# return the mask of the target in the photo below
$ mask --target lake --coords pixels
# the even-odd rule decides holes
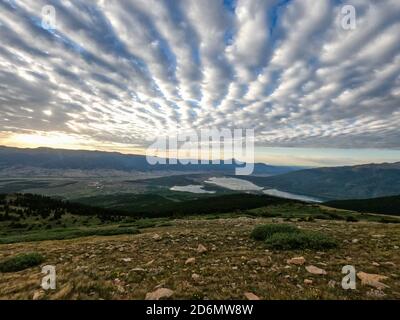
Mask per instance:
[[[212,184],[228,189],[238,191],[259,191],[263,190],[263,187],[260,187],[248,181],[236,178],[217,177],[213,177],[209,179],[204,183]]]
[[[312,197],[305,196],[297,194],[289,193],[290,192],[285,192],[275,189],[267,189],[262,191],[264,192],[262,193],[269,195],[284,198],[296,200],[299,200],[307,202],[314,202],[319,203],[324,202],[319,199]]]
[[[170,188],[171,191],[186,192],[201,194],[202,194],[206,193],[211,194],[215,193],[215,191],[209,191],[202,189],[205,187],[201,185],[188,185],[186,186],[174,186]]]

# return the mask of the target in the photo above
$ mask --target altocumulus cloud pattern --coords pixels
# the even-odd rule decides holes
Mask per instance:
[[[103,0],[80,1],[0,0],[0,130],[3,137],[19,133],[56,132],[100,143],[145,146],[158,135],[163,135],[177,129],[226,128],[255,128],[257,144],[262,146],[357,147],[400,148],[400,0],[349,0],[344,2],[336,0],[239,0],[235,1],[205,0]],[[345,3],[356,7],[357,23],[355,30],[344,30],[341,24],[341,8]],[[41,26],[42,7],[51,4],[56,10],[56,29],[47,30]]]

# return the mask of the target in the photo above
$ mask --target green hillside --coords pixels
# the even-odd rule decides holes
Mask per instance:
[[[400,196],[392,196],[390,197],[383,197],[367,199],[342,200],[334,201],[330,201],[325,203],[326,205],[334,208],[343,209],[361,212],[366,213],[373,213],[380,214],[393,215],[400,216]]]

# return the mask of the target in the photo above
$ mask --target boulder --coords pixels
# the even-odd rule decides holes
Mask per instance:
[[[305,259],[304,257],[293,257],[295,258],[288,259],[286,262],[287,264],[302,265],[304,264],[306,260]]]
[[[160,288],[152,292],[147,293],[145,299],[146,300],[159,300],[165,298],[169,298],[175,293],[171,290],[166,288]]]
[[[357,277],[361,280],[361,284],[371,286],[379,290],[380,290],[390,287],[385,284],[379,281],[384,280],[389,278],[387,277],[382,275],[374,274],[370,274],[363,272],[359,272],[358,274],[357,272]]]
[[[199,244],[197,250],[197,252],[201,254],[202,253],[208,252],[207,251],[207,249],[204,245],[200,244]]]
[[[318,275],[325,275],[328,273],[325,270],[312,265],[306,267],[306,270],[310,273]]]
[[[251,292],[245,292],[244,295],[245,296],[247,300],[261,300],[258,296]]]

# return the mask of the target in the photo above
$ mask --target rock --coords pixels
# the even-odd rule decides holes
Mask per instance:
[[[196,281],[200,280],[200,275],[199,275],[195,273],[192,274],[192,278],[195,282]]]
[[[208,252],[207,251],[207,249],[204,245],[200,244],[199,245],[197,249],[197,252],[201,254],[202,253]]]
[[[248,263],[246,264],[251,265],[258,265],[259,263],[258,259],[252,259],[246,262]]]
[[[156,241],[159,241],[163,238],[158,234],[154,234],[152,238],[152,239]]]
[[[380,266],[380,264],[376,262],[372,262],[372,265],[375,266]]]
[[[388,261],[389,262],[384,262],[381,264],[394,267],[397,265],[395,263]]]
[[[146,300],[159,300],[163,298],[169,298],[175,293],[171,290],[166,288],[160,288],[152,292],[147,293],[145,299]]]
[[[387,277],[382,275],[374,274],[370,274],[363,272],[359,272],[358,274],[357,272],[357,277],[361,280],[361,284],[364,285],[368,285],[373,287],[379,290],[381,290],[385,288],[386,288],[390,287],[379,281],[384,280],[389,278]]]
[[[258,296],[253,293],[249,292],[245,292],[244,295],[245,296],[247,300],[261,300]]]
[[[286,262],[287,264],[302,265],[304,264],[306,260],[305,259],[304,257],[293,257],[295,258],[288,259]]]
[[[35,300],[40,300],[44,297],[45,293],[43,290],[38,290],[34,292],[33,297],[32,299]]]
[[[68,284],[62,288],[50,298],[53,300],[59,300],[64,298],[69,295],[72,291],[73,290],[73,286],[70,284]]]
[[[190,264],[194,264],[196,260],[194,257],[190,257],[192,258],[188,258],[185,263],[185,265]]]
[[[122,258],[122,261],[126,262],[130,262],[133,260],[130,258]]]
[[[395,245],[394,248],[395,249],[397,250],[398,248],[399,250],[399,246]]]
[[[369,291],[366,294],[367,296],[377,298],[382,298],[386,296],[386,294],[380,290],[375,290],[373,289]]]
[[[154,259],[150,261],[145,264],[145,266],[149,266],[153,264],[155,260]]]
[[[328,282],[328,286],[331,288],[335,288],[336,285],[336,281],[332,280],[331,280]]]
[[[352,243],[358,243],[359,241],[359,239],[354,239],[353,238]]]
[[[309,279],[305,279],[304,282],[305,285],[309,285],[313,284],[313,281]]]
[[[328,273],[325,270],[312,265],[306,267],[306,270],[310,273],[318,275],[325,275]]]
[[[265,267],[269,265],[271,260],[271,257],[267,257],[270,259],[264,258],[263,258],[259,260],[259,264],[263,267]]]

